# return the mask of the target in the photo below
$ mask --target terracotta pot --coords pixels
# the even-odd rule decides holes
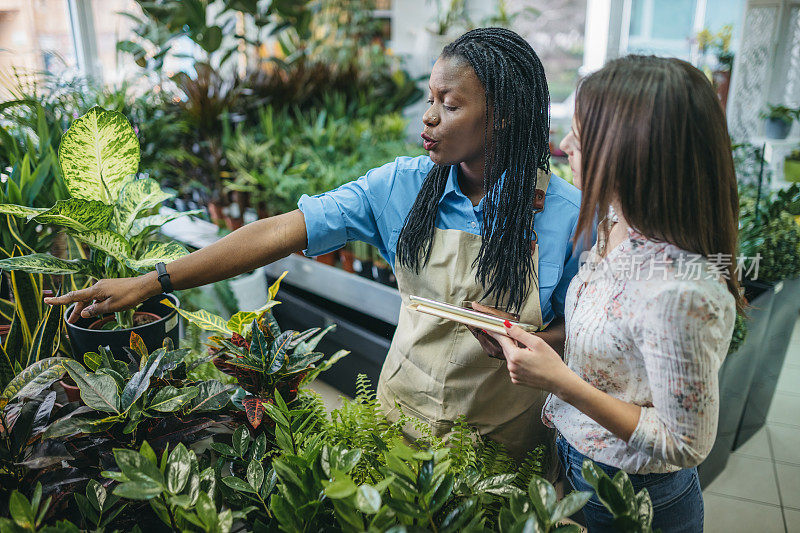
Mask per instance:
[[[134,322],[134,327],[148,324],[160,320],[160,316],[153,313],[140,311],[135,313],[133,318]],[[88,329],[95,330],[101,330],[103,325],[115,320],[115,315],[112,315],[96,320],[89,325]]]
[[[69,402],[82,402],[80,395],[80,390],[78,386],[74,384],[71,378],[67,377],[59,381],[59,385],[64,389],[66,396]]]
[[[267,209],[262,202],[257,207],[256,211],[259,219],[263,219],[272,217],[273,216]]]
[[[723,110],[726,110],[731,77],[731,71],[727,70],[725,71],[720,70],[712,72],[712,80]]]
[[[208,202],[207,208],[209,216],[211,222],[219,226],[221,226],[223,222],[222,207],[221,202],[214,200]]]
[[[234,231],[244,226],[244,221],[242,217],[224,216],[225,227],[230,231]]]
[[[4,341],[6,336],[10,330],[10,324],[6,325],[0,325],[0,343],[1,345]]]
[[[323,254],[315,257],[315,260],[324,264],[330,265],[331,266],[335,266],[337,258],[337,254],[334,252],[328,252],[330,253]]]
[[[345,249],[340,249],[339,252],[339,260],[341,264],[342,269],[346,271],[351,273],[355,273],[353,262],[355,257],[352,251]]]

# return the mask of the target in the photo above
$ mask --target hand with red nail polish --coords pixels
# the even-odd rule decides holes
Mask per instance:
[[[558,394],[563,387],[578,376],[569,369],[560,356],[545,340],[538,336],[527,332],[505,319],[504,324],[506,331],[506,335],[489,332],[488,334],[498,342],[502,348],[512,383],[531,387]]]

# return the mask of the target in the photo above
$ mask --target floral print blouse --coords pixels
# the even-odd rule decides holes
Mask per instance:
[[[638,424],[627,443],[572,406],[553,395],[549,396],[542,413],[544,423],[557,429],[570,444],[587,457],[632,473],[666,473],[697,465],[707,456],[715,440],[718,414],[718,371],[727,353],[735,320],[735,302],[723,278],[724,266],[666,243],[652,241],[630,228],[628,238],[602,259],[593,247],[569,288],[565,305],[566,334],[565,361],[570,368],[591,385],[619,399],[642,407]]]

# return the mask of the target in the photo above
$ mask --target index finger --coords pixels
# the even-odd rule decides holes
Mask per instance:
[[[44,303],[48,305],[64,305],[76,302],[84,302],[93,299],[94,287],[89,287],[89,288],[72,291],[61,296],[44,298]]]
[[[517,348],[517,346],[512,338],[506,335],[500,334],[490,331],[486,330],[486,334],[490,336],[496,340],[500,345],[504,351],[513,349]]]

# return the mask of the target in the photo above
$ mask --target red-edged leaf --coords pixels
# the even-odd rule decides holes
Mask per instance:
[[[248,420],[253,428],[257,428],[261,423],[264,413],[264,400],[257,397],[248,397],[242,400],[242,404],[245,409]]]
[[[140,360],[146,360],[149,354],[146,346],[142,338],[135,332],[131,332],[130,343],[130,347],[140,358]]]

